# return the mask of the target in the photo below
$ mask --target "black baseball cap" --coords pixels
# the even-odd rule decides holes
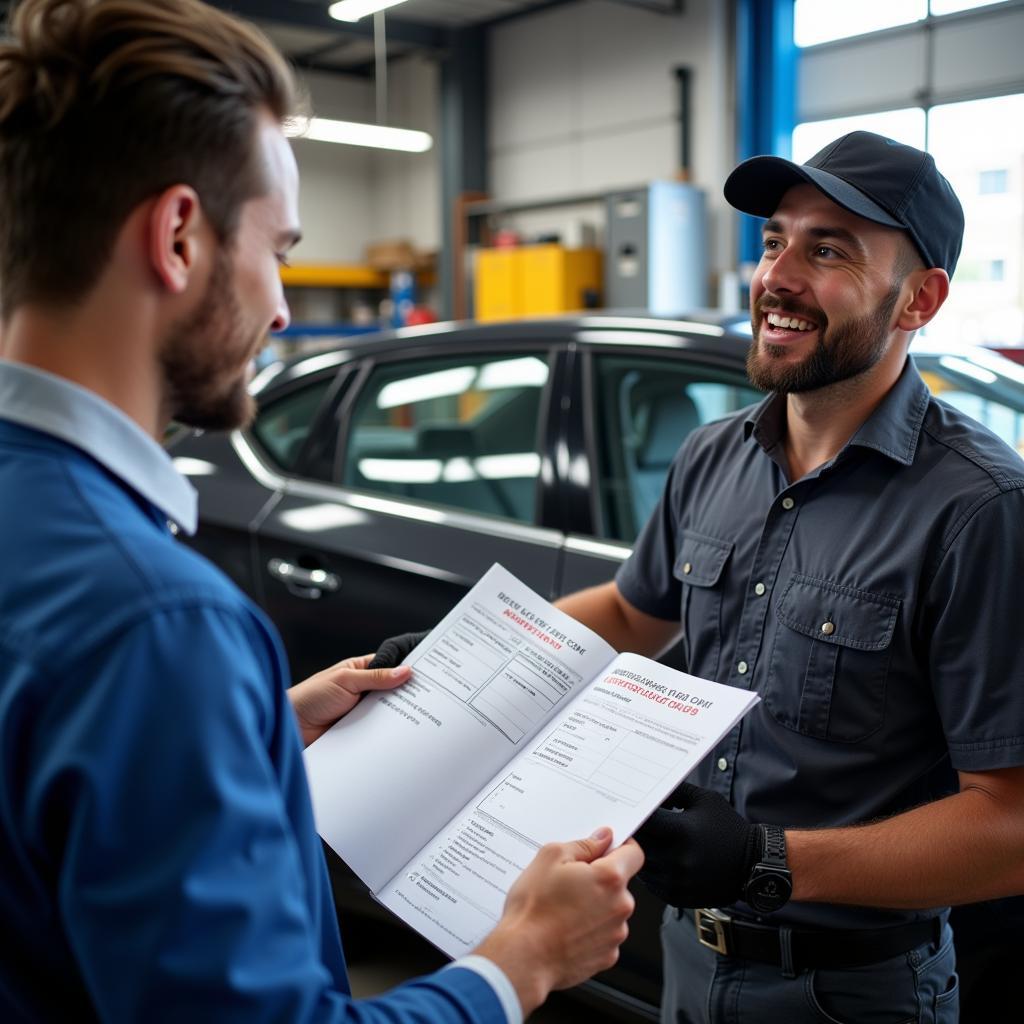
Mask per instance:
[[[757,156],[740,163],[725,181],[724,194],[728,202],[741,211],[761,217],[771,217],[789,188],[802,183],[812,184],[836,204],[865,219],[907,232],[927,267],[944,268],[952,278],[961,249],[964,224],[963,208],[948,181],[937,169],[932,155],[871,132],[857,131],[838,138],[802,165],[776,156]]]

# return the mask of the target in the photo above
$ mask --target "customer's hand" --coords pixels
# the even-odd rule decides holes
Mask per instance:
[[[544,845],[509,890],[501,921],[475,952],[499,965],[515,987],[525,1016],[538,1006],[552,990],[570,987],[616,963],[619,947],[629,933],[626,923],[635,906],[626,884],[643,863],[643,851],[632,839],[610,853],[611,829],[599,829],[590,839]]]
[[[392,689],[407,681],[413,672],[407,667],[369,669],[373,655],[367,655],[343,660],[295,685],[287,691],[300,731],[304,747],[308,746],[355,706],[365,691]]]
[[[406,633],[389,638],[382,642],[368,667],[372,669],[391,668],[399,665],[418,644],[427,636],[429,631]]]
[[[671,906],[684,908],[728,906],[740,899],[753,867],[762,856],[763,837],[761,829],[744,820],[720,794],[684,782],[636,833],[645,851],[647,860],[639,877],[656,896]]]

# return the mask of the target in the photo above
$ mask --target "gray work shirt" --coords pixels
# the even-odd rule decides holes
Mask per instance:
[[[909,361],[896,385],[836,457],[795,483],[789,483],[781,444],[786,398],[772,395],[758,406],[691,433],[673,462],[662,498],[616,580],[625,599],[649,615],[683,621],[685,659],[690,673],[759,692],[762,700],[699,767],[690,780],[722,793],[748,820],[799,828],[849,825],[886,817],[956,789],[952,770],[979,771],[1024,765],[1024,648],[1019,589],[1024,581],[1024,460],[981,425],[932,397]],[[869,927],[920,917],[927,913],[792,903],[772,920],[808,926]]]

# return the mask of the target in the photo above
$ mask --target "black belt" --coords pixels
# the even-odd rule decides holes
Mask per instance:
[[[777,965],[794,969],[855,967],[879,962],[912,949],[928,941],[938,942],[942,932],[942,917],[936,917],[900,925],[868,930],[806,930],[759,924],[734,918],[715,909],[696,909],[694,915],[698,940],[719,954]]]

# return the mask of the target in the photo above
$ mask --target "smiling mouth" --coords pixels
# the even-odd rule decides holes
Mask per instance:
[[[772,311],[767,311],[764,315],[765,323],[774,330],[784,331],[809,332],[816,329],[816,325],[810,321],[801,318]]]

